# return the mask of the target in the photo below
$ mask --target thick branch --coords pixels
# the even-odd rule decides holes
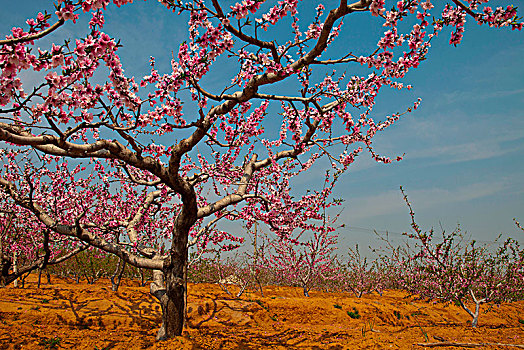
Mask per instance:
[[[276,73],[264,73],[264,74],[253,77],[242,91],[238,91],[228,96],[230,99],[217,106],[213,107],[202,121],[198,128],[190,137],[179,142],[173,151],[169,166],[170,175],[178,172],[182,155],[190,151],[206,134],[212,124],[211,121],[215,115],[222,115],[227,113],[233,109],[237,104],[247,101],[256,96],[258,88],[263,85],[275,83],[284,79],[289,76]],[[306,55],[290,65],[292,71],[297,71],[313,62],[324,50],[327,46],[328,39],[334,24],[337,20],[350,13],[364,9],[369,5],[369,1],[365,0],[361,0],[348,6],[346,1],[341,1],[339,8],[331,10],[323,24],[322,30],[317,41],[315,46]],[[213,0],[214,6],[221,10],[217,0]],[[336,104],[341,103],[336,100]],[[212,95],[217,98],[218,96]]]
[[[149,193],[146,197],[142,205],[137,211],[133,218],[131,219],[126,228],[130,242],[137,246],[137,247],[142,254],[146,256],[152,257],[155,253],[150,249],[142,247],[138,243],[138,233],[135,227],[140,223],[144,216],[148,211],[150,207],[154,200],[160,196],[162,190],[157,190]]]
[[[115,140],[99,140],[93,143],[80,145],[66,141],[56,136],[43,134],[38,136],[34,136],[29,132],[20,127],[4,123],[0,123],[0,140],[10,142],[22,146],[30,146],[47,154],[75,158],[95,158],[118,159],[128,164],[141,169],[147,170],[160,178],[170,184],[169,178],[165,169],[158,160],[151,157],[143,157],[139,156]]]
[[[208,216],[215,212],[219,211],[232,204],[238,203],[247,198],[254,198],[257,196],[251,195],[246,195],[247,187],[253,175],[255,168],[255,164],[257,159],[257,155],[253,154],[250,160],[244,167],[244,173],[241,179],[236,192],[225,197],[215,202],[204,207],[198,209],[197,217],[200,218]]]
[[[140,257],[127,251],[118,245],[108,242],[94,233],[88,231],[80,224],[74,226],[61,224],[50,216],[42,207],[35,203],[28,200],[28,198],[20,197],[13,183],[6,180],[0,176],[0,185],[5,192],[14,200],[16,204],[32,212],[36,218],[50,229],[64,236],[77,238],[90,245],[112,254],[116,255],[128,263],[136,267],[142,267],[152,269],[162,269],[163,265],[162,261],[154,260]]]

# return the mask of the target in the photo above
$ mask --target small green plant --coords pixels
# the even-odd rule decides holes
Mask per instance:
[[[338,304],[334,304],[334,306],[333,304],[334,308],[338,309],[342,309],[342,306]]]
[[[41,345],[45,347],[47,349],[56,349],[59,344],[60,344],[61,340],[61,338],[57,336],[56,336],[52,338],[47,338],[40,341],[39,345]]]
[[[356,308],[357,307],[353,307],[353,311],[347,311],[348,316],[352,318],[353,319],[359,319],[361,316]]]
[[[420,330],[421,328],[422,333],[424,336],[426,342],[430,341],[429,340],[428,334],[427,333],[420,325],[419,323]]]
[[[368,330],[370,331],[374,331],[374,322],[372,321],[370,321],[363,325],[365,326],[361,328],[362,336],[365,337]]]
[[[276,315],[272,315],[274,316],[270,316],[271,320],[272,320],[276,322],[279,320],[277,319]]]
[[[429,340],[428,334],[427,333],[422,327],[418,321],[417,319],[417,325],[420,329],[424,337],[426,342],[430,341]]]
[[[49,300],[47,299],[42,299],[42,303],[44,304],[49,303]]]
[[[522,324],[524,324],[524,319],[519,319],[518,322]]]
[[[264,309],[268,311],[269,311],[269,308],[265,305],[264,305],[263,301],[262,301],[258,299],[254,300],[250,300],[256,303]]]
[[[393,314],[398,318],[396,319],[400,319],[402,318],[402,314],[401,316],[400,311],[395,310],[394,312],[393,310]]]

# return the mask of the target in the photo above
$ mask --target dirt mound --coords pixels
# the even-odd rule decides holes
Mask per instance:
[[[396,349],[423,348],[416,343],[439,342],[524,344],[524,301],[496,306],[484,305],[478,329],[469,327],[469,316],[458,306],[419,300],[397,291],[386,291],[383,296],[367,295],[359,299],[347,294],[312,292],[310,298],[304,297],[300,288],[280,287],[265,287],[263,296],[258,293],[246,293],[238,300],[233,299],[217,285],[209,284],[189,285],[188,310],[188,328],[182,337],[164,342],[155,342],[155,336],[160,323],[160,307],[149,294],[148,287],[139,287],[137,282],[127,280],[118,292],[112,292],[109,281],[103,280],[91,285],[53,278],[53,284],[36,288],[34,276],[30,276],[25,289],[16,289],[11,286],[0,290],[0,349],[203,349]],[[483,348],[509,348],[491,345]]]

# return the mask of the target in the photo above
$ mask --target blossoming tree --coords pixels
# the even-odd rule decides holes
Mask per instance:
[[[185,269],[189,246],[240,239],[211,228],[221,219],[263,221],[284,239],[310,226],[307,222],[320,219],[313,208],[319,191],[312,191],[300,196],[292,192],[292,178],[308,170],[321,159],[326,159],[335,168],[329,182],[346,169],[365,148],[377,162],[391,163],[391,159],[376,153],[371,143],[375,135],[398,120],[402,113],[375,117],[372,112],[376,96],[383,88],[410,89],[402,80],[409,70],[418,67],[430,49],[430,41],[445,27],[452,27],[450,44],[459,45],[464,32],[466,18],[495,27],[521,28],[514,6],[494,9],[483,5],[487,0],[454,0],[435,8],[431,1],[403,0],[386,5],[384,0],[341,1],[326,8],[319,4],[310,23],[299,23],[302,9],[308,9],[310,2],[246,0],[227,7],[218,0],[159,0],[187,24],[187,38],[173,54],[170,71],[162,73],[156,69],[154,57],[150,59],[151,74],[140,78],[126,76],[118,52],[121,42],[104,32],[104,12],[110,10],[110,0],[56,0],[56,14],[41,13],[0,40],[0,139],[3,143],[5,166],[0,175],[0,186],[22,213],[31,213],[46,229],[77,244],[87,244],[122,258],[127,264],[155,270],[151,291],[162,306],[162,324],[157,339],[166,339],[182,333],[185,304]],[[352,30],[348,18],[355,13],[368,14],[371,25],[384,26],[386,32],[371,52],[342,52],[335,58],[325,52],[341,33]],[[52,44],[46,49],[38,47],[39,40],[84,15],[91,16],[87,36]],[[238,68],[218,90],[212,92],[205,77],[215,75],[214,64],[228,60]],[[350,76],[335,70],[349,65],[357,65],[370,70],[363,76]],[[35,71],[44,78],[36,85],[24,82],[22,71]],[[29,152],[32,166],[20,161],[19,149]],[[405,19],[409,27],[404,34],[398,25]],[[119,7],[133,0],[112,0]],[[98,79],[105,74],[107,81]],[[419,100],[408,111],[418,106]]]
[[[435,237],[433,228],[428,232],[423,232],[416,222],[414,212],[405,192],[401,187],[405,202],[410,210],[412,233],[406,234],[409,240],[405,246],[399,247],[390,256],[398,270],[396,275],[402,288],[426,298],[444,301],[453,302],[461,306],[472,318],[471,323],[472,327],[478,327],[481,304],[490,302],[497,303],[521,300],[524,294],[524,251],[516,240],[508,238],[496,249],[486,244],[478,244],[474,241],[467,242],[459,227],[450,233],[442,232],[439,242]],[[468,306],[468,302],[476,307]]]

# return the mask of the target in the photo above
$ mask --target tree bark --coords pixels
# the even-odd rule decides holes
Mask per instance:
[[[39,289],[41,286],[41,282],[42,268],[38,268],[38,275],[37,288]]]
[[[303,293],[305,297],[310,297],[309,293],[309,289],[306,284],[303,284]]]
[[[184,273],[185,261],[177,261],[170,264],[162,271],[153,270],[153,281],[151,284],[151,292],[160,302],[162,313],[162,323],[157,335],[158,341],[169,339],[181,335],[185,321],[186,293],[184,279]]]
[[[8,285],[10,283],[9,278],[9,271],[11,267],[11,261],[9,257],[4,255],[0,255],[0,287],[4,287]]]
[[[16,275],[18,274],[18,256],[17,252],[13,252],[13,274]],[[14,280],[13,284],[16,289],[19,285],[18,281],[19,282],[18,278]]]
[[[187,253],[187,235],[177,235],[179,239],[173,239],[172,247],[169,252],[169,257],[164,260],[164,266],[163,271],[153,270],[153,281],[151,284],[151,294],[155,296],[160,302],[162,313],[162,324],[158,332],[157,337],[158,341],[169,339],[181,335],[185,324],[186,308],[186,286],[185,279],[186,275]]]
[[[191,228],[197,220],[197,206],[196,195],[193,188],[184,182],[183,187],[184,193],[182,197],[183,206],[175,221],[171,245],[167,258],[164,258],[162,271],[154,270],[153,282],[151,285],[151,293],[160,301],[162,312],[162,324],[157,335],[157,340],[164,340],[180,336],[184,327],[186,311],[186,285],[185,281],[188,255],[188,242],[189,232]],[[170,159],[170,167],[177,163]]]
[[[184,261],[173,262],[173,266],[165,271],[166,291],[166,296],[163,307],[164,311],[162,327],[164,327],[166,339],[181,335],[184,326],[186,293],[184,279],[184,273],[185,259]]]
[[[473,316],[473,318],[471,324],[473,328],[476,328],[478,325],[478,320],[480,312],[480,305],[481,303],[476,301],[475,304],[475,312]]]
[[[115,270],[113,275],[110,278],[112,287],[112,291],[118,291],[124,271],[126,266],[126,262],[124,260],[120,259],[119,259]]]

